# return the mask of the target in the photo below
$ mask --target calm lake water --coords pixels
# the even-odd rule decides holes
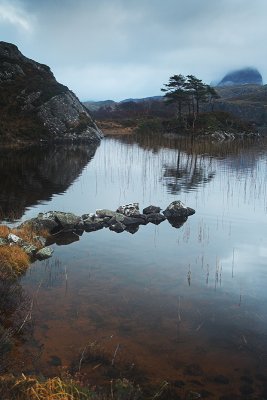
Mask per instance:
[[[54,375],[69,370],[85,382],[105,384],[118,377],[126,377],[142,385],[166,386],[165,381],[178,392],[175,398],[267,399],[267,141],[263,139],[217,143],[198,141],[149,138],[137,141],[134,137],[120,138],[105,138],[97,149],[91,150],[81,146],[71,146],[3,152],[0,163],[0,201],[2,219],[22,221],[49,210],[69,211],[79,215],[103,208],[114,210],[120,205],[138,201],[141,210],[151,204],[165,208],[171,201],[180,200],[197,211],[178,230],[165,221],[157,226],[150,224],[143,226],[133,235],[127,232],[117,234],[106,229],[71,238],[53,245],[54,255],[49,261],[34,263],[19,284],[29,306],[20,312],[26,321],[9,358],[13,371]]]

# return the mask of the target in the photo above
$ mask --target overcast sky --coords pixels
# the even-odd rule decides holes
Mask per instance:
[[[193,74],[207,83],[219,80],[227,71],[246,66],[255,66],[262,74],[265,83],[267,79],[267,22],[267,0],[35,0],[0,0],[0,40],[16,44],[24,55],[37,61],[49,65],[58,81],[66,85],[77,94],[81,100],[99,100],[110,99],[119,100],[131,97],[143,97],[161,94],[160,89],[172,74]]]

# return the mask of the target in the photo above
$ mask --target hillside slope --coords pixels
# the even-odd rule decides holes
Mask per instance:
[[[76,96],[65,86],[57,82],[48,66],[36,62],[25,57],[18,49],[15,45],[0,41],[0,141],[9,142],[23,140],[36,141],[42,139],[80,139],[98,142],[101,137],[101,132],[93,121],[87,109],[81,104]]]

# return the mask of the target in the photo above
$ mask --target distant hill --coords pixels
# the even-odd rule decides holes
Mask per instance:
[[[263,127],[267,126],[267,85],[263,85],[258,83],[248,84],[243,83],[248,80],[248,76],[242,73],[237,75],[233,74],[229,76],[236,82],[234,84],[217,86],[215,88],[216,92],[219,94],[220,98],[214,101],[213,108],[214,111],[220,111],[230,113],[242,120],[249,122],[252,126]],[[174,104],[166,106],[163,96],[151,96],[146,98],[134,99],[130,98],[117,103],[111,100],[100,102],[89,102],[83,103],[87,106],[96,120],[119,120],[140,119],[148,117],[171,118],[175,116],[177,112],[176,106]],[[261,74],[259,79],[256,69],[244,69],[252,74],[249,76],[258,82],[262,82]],[[209,103],[204,103],[201,107],[201,111],[212,111]],[[241,79],[242,83],[237,85],[238,79]]]
[[[243,119],[259,126],[267,126],[267,85],[241,85],[235,86],[216,87],[216,89],[221,98],[216,101],[214,106],[214,110],[230,112],[241,119]]]
[[[65,86],[57,82],[49,67],[32,60],[26,57],[20,52],[16,46],[10,43],[0,42],[0,141],[9,142],[22,140],[23,141],[38,141],[41,139],[51,140],[56,139],[79,139],[88,140],[94,142],[99,142],[102,134],[92,119],[87,109],[83,106],[75,95]]]
[[[94,112],[99,110],[100,108],[114,110],[116,106],[125,103],[142,103],[150,101],[161,101],[163,97],[161,96],[151,96],[153,97],[139,98],[133,98],[125,99],[119,102],[116,102],[112,100],[94,101],[85,101],[83,102],[84,106],[88,108],[89,111]]]
[[[116,104],[117,104],[115,101],[111,100],[105,100],[101,101],[87,101],[83,102],[84,106],[90,110],[91,111],[97,111],[99,108],[104,107],[104,108],[107,107],[115,108]]]
[[[121,103],[130,102],[139,103],[149,101],[161,101],[163,97],[164,96],[150,96],[152,97],[138,98],[133,98],[125,99],[119,102]]]
[[[263,84],[263,80],[261,75],[259,71],[255,68],[249,67],[237,70],[227,73],[219,83],[217,86],[224,86],[243,85],[252,84],[261,85]]]

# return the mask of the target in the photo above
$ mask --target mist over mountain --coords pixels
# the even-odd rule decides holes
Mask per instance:
[[[256,68],[252,67],[247,67],[238,70],[232,71],[226,74],[223,78],[218,84],[217,86],[225,86],[242,85],[253,84],[258,85],[262,85],[263,83],[263,79],[261,74],[260,73]]]

